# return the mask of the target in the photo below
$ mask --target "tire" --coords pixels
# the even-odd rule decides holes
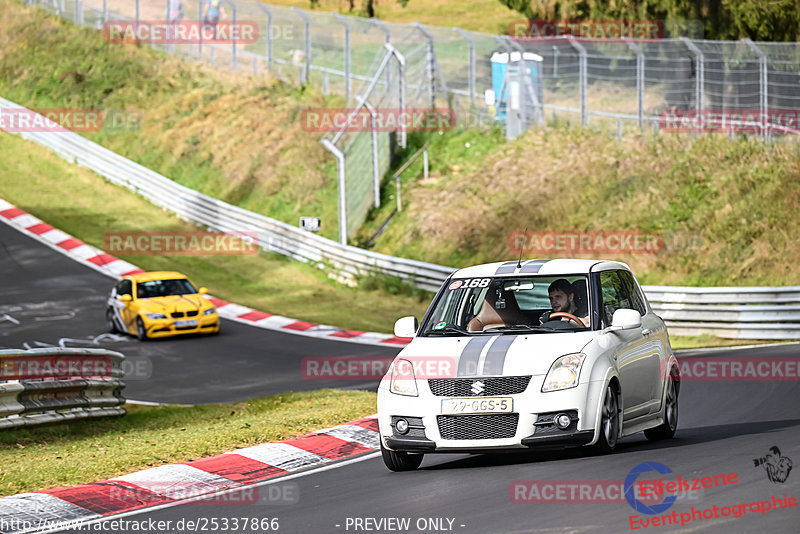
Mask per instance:
[[[108,308],[106,312],[106,316],[107,328],[110,333],[119,333],[120,331],[118,327],[114,318],[113,308]]]
[[[667,389],[665,403],[665,412],[664,423],[656,427],[643,431],[648,440],[654,441],[672,438],[676,432],[678,421],[678,384],[671,375],[667,383]]]
[[[137,317],[137,322],[136,320],[137,328],[137,338],[141,341],[146,341],[149,339],[141,317]]]
[[[595,450],[599,453],[606,454],[613,452],[619,439],[620,429],[620,421],[618,395],[613,385],[609,384],[606,389],[601,410],[600,436],[595,446]]]
[[[423,460],[424,454],[420,454],[392,451],[384,448],[382,441],[381,443],[381,451],[383,460],[387,468],[395,472],[408,471],[412,471],[417,469]]]

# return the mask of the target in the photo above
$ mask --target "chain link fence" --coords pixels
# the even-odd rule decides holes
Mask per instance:
[[[417,24],[404,24],[269,5],[252,0],[223,0],[225,21],[253,21],[258,27],[257,39],[247,42],[150,45],[166,51],[256,75],[267,71],[291,83],[311,83],[343,98],[343,110],[375,116],[377,109],[447,108],[453,111],[456,125],[472,127],[504,126],[510,140],[532,125],[549,119],[569,121],[622,133],[624,127],[685,132],[717,131],[752,134],[771,139],[776,135],[800,134],[800,44],[672,38],[640,40],[604,40],[564,37],[533,40]],[[380,200],[378,186],[390,164],[394,148],[405,144],[403,128],[353,128],[350,120],[332,127],[322,142],[338,158],[340,186],[340,240],[345,243]],[[170,0],[27,0],[78,24],[102,28],[107,21],[165,20]],[[204,20],[205,0],[183,0],[183,19]]]

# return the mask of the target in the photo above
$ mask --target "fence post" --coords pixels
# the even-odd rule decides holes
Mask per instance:
[[[374,17],[368,20],[383,32],[385,36],[385,43],[391,43],[391,36],[390,32],[384,23],[378,19]],[[390,69],[387,69],[386,76],[387,92],[391,84],[391,73]]]
[[[273,33],[272,14],[270,10],[261,2],[255,2],[255,5],[261,9],[265,13],[267,17],[267,52],[268,68],[272,71],[273,65]]]
[[[643,112],[644,80],[645,74],[645,57],[643,52],[639,46],[635,43],[630,41],[626,38],[626,42],[628,46],[636,55],[636,75],[637,97],[637,106],[638,124],[640,129],[644,129]]]
[[[200,29],[198,39],[198,60],[202,60],[202,47],[204,23],[203,0],[198,0],[198,24],[200,25]]]
[[[238,30],[237,23],[237,8],[235,3],[231,0],[226,0],[229,6],[231,6],[232,12],[232,27],[233,31],[231,32],[232,36],[232,58],[233,70],[236,71],[237,69],[237,51],[236,34]]]
[[[469,87],[470,103],[469,107],[471,110],[474,106],[474,102],[476,98],[476,76],[475,53],[475,48],[474,41],[465,31],[460,28],[454,28],[469,45]]]
[[[683,35],[680,39],[694,55],[696,62],[695,77],[696,85],[695,89],[696,109],[699,112],[703,110],[704,90],[704,54],[693,42]]]
[[[383,45],[393,56],[398,61],[399,69],[399,111],[401,115],[405,112],[406,104],[406,91],[405,62],[405,57],[393,46],[388,42]],[[400,136],[400,144],[401,148],[406,148],[407,144],[407,133],[405,127],[401,127]]]
[[[756,54],[759,58],[759,86],[760,90],[759,99],[760,121],[762,125],[761,137],[767,139],[767,127],[769,123],[767,116],[768,110],[768,67],[766,54],[749,38],[745,38],[741,40],[746,43],[750,50]]]
[[[327,139],[322,139],[321,144],[336,157],[337,161],[338,175],[338,204],[339,242],[343,245],[347,245],[346,199],[345,182],[345,160],[343,152],[336,147],[332,142]]]
[[[580,94],[580,102],[581,124],[584,126],[588,125],[588,118],[586,102],[587,80],[587,55],[585,47],[570,37],[567,41],[579,52],[579,72]]]
[[[345,47],[344,56],[345,78],[345,101],[350,102],[351,86],[351,57],[350,34],[350,28],[344,17],[337,13],[333,13],[333,16],[345,27]]]
[[[419,22],[414,22],[414,26],[421,32],[428,42],[426,53],[426,66],[428,74],[428,93],[431,109],[436,108],[435,99],[436,92],[435,85],[434,59],[435,55],[433,38],[422,26]]]
[[[373,204],[375,208],[380,208],[380,180],[379,171],[378,148],[376,117],[376,109],[366,101],[364,101],[364,106],[370,115],[371,125],[371,138],[373,177],[373,194],[374,200]]]
[[[305,62],[303,79],[306,84],[310,82],[311,47],[310,26],[310,21],[307,15],[303,11],[296,7],[292,8],[295,12],[304,22],[304,46]]]
[[[138,27],[138,24],[140,20],[140,0],[135,0],[135,20]]]
[[[103,22],[104,24],[109,21],[108,20],[108,0],[103,0]]]

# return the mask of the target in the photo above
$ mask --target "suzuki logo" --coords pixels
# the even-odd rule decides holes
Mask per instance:
[[[474,381],[471,387],[471,392],[475,395],[479,395],[483,393],[485,389],[485,384],[481,381]]]

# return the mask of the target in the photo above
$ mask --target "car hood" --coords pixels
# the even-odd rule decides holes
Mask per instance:
[[[408,358],[413,364],[418,378],[443,378],[486,376],[546,375],[555,359],[566,354],[580,352],[594,338],[595,332],[570,332],[541,334],[428,337],[415,338],[399,353],[398,358]]]
[[[189,294],[185,295],[174,295],[162,297],[155,297],[147,299],[141,299],[140,301],[142,308],[149,312],[166,313],[179,312],[183,312],[203,309],[212,305],[207,300],[198,294]]]

